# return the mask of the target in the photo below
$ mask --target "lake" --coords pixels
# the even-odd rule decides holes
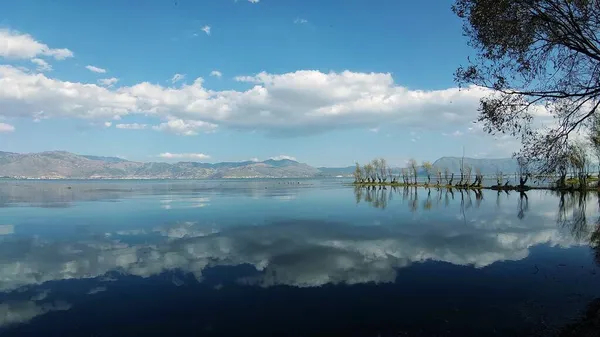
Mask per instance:
[[[321,180],[114,181],[0,181],[0,336],[247,336],[251,335],[328,336],[545,336],[569,332],[585,324],[585,315],[600,299],[600,255],[599,202],[597,194],[557,194],[547,191],[531,191],[526,194],[483,191],[478,193],[430,189],[354,188],[337,179]]]

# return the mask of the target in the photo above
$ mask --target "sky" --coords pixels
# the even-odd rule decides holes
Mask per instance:
[[[184,0],[124,1],[34,0],[3,2],[0,14],[0,151],[27,152],[62,150],[83,154],[120,157],[137,161],[173,161],[188,160],[211,162],[291,158],[316,166],[346,166],[384,156],[391,165],[402,165],[410,158],[433,161],[442,156],[465,156],[485,158],[508,157],[519,148],[519,142],[508,137],[487,135],[476,121],[478,101],[487,92],[478,87],[458,88],[452,73],[473,53],[462,34],[462,23],[451,11],[452,0],[429,2],[382,0],[295,0]]]

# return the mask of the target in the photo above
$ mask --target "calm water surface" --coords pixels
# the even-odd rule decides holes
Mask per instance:
[[[399,336],[546,336],[560,333],[571,322],[581,321],[585,311],[600,295],[600,237],[597,194],[558,195],[543,191],[505,194],[487,190],[482,193],[419,189],[354,189],[337,180],[257,180],[249,181],[36,182],[26,181],[0,181],[0,336],[118,336],[279,335],[302,336],[322,335]]]

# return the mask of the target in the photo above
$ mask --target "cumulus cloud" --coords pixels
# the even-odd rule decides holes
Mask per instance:
[[[184,79],[185,79],[186,75],[185,74],[181,74],[177,73],[171,79],[171,83],[175,83],[180,81]]]
[[[51,48],[47,45],[36,40],[30,34],[23,34],[14,30],[0,29],[0,57],[11,59],[30,59],[39,56],[45,56],[52,57],[58,60],[62,60],[69,57],[73,57],[73,52],[66,48],[59,49]]]
[[[161,153],[158,157],[169,159],[197,159],[202,160],[211,158],[209,157],[211,156],[201,153],[171,153],[167,152],[165,153]]]
[[[248,0],[248,2],[255,4],[260,2],[260,0]]]
[[[4,123],[0,123],[0,133],[5,132],[11,132],[15,131],[15,127],[9,124]]]
[[[61,81],[40,73],[32,74],[8,65],[0,65],[0,115],[7,117],[23,117],[34,118],[35,113],[43,110],[47,118],[61,117],[107,119],[118,118],[133,114],[144,114],[149,117],[169,121],[155,128],[183,135],[195,134],[205,128],[213,130],[220,125],[240,130],[256,130],[274,134],[297,135],[321,132],[337,129],[374,127],[383,124],[395,127],[438,129],[442,132],[450,132],[470,126],[477,117],[478,99],[489,91],[475,87],[425,91],[408,89],[395,84],[391,74],[377,73],[299,71],[282,74],[259,73],[253,76],[239,76],[237,80],[248,85],[248,89],[215,91],[204,87],[202,78],[197,78],[190,84],[184,84],[177,88],[167,87],[146,82],[113,88],[92,84]]]
[[[215,131],[218,125],[202,121],[187,120],[177,119],[172,119],[167,122],[162,123],[159,125],[153,127],[154,130],[167,132],[172,133],[178,135],[188,136],[192,136],[196,135],[201,131],[209,133]]]
[[[15,131],[15,127],[9,124],[5,123],[0,123],[0,133],[7,132],[11,132]]]
[[[101,68],[91,65],[86,65],[88,66],[84,67],[92,72],[97,73],[106,73],[107,71],[105,69]]]
[[[105,128],[106,126],[107,128],[112,126],[112,122],[105,122],[104,124]]]
[[[120,80],[117,78],[111,77],[113,78],[109,78],[99,79],[98,82],[100,85],[110,87],[117,83]]]
[[[138,130],[146,129],[148,125],[146,124],[130,123],[132,124],[117,124],[115,127],[119,129]]]
[[[51,65],[49,63],[42,59],[38,58],[34,58],[30,60],[32,61],[31,62],[37,65],[36,70],[41,72],[52,71],[53,69]]]
[[[0,65],[0,115],[8,116],[29,117],[35,118],[36,114],[43,110],[45,118],[58,117],[101,118],[127,114],[136,110],[136,98],[129,95],[93,84],[89,84],[73,82],[65,82],[47,77],[43,74],[31,74],[14,67],[6,65]]]
[[[308,20],[301,18],[296,18],[294,21],[295,24],[304,24],[308,23]]]
[[[204,26],[200,29],[208,35],[212,34],[211,33],[211,26],[207,25]]]
[[[464,135],[464,133],[459,130],[457,130],[451,133],[442,133],[443,136],[448,136],[459,137]]]
[[[269,159],[274,160],[289,160],[296,161],[297,159],[295,157],[286,155],[280,155],[269,158]]]
[[[213,70],[210,74],[211,76],[220,78],[222,77],[222,73],[221,72],[217,70]]]

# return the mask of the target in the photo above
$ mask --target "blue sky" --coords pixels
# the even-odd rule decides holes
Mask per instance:
[[[477,116],[477,101],[484,93],[483,89],[459,90],[453,80],[453,72],[472,53],[462,35],[461,23],[450,10],[452,1],[423,2],[336,0],[321,1],[255,0],[178,0],[85,2],[72,0],[43,1],[4,2],[0,14],[0,150],[19,152],[65,150],[77,153],[123,157],[131,160],[148,161],[198,160],[212,162],[288,156],[315,166],[345,166],[383,156],[392,164],[403,164],[407,159],[434,160],[445,155],[460,155],[464,145],[467,156],[506,157],[519,147],[514,140],[486,135],[473,121]]]

